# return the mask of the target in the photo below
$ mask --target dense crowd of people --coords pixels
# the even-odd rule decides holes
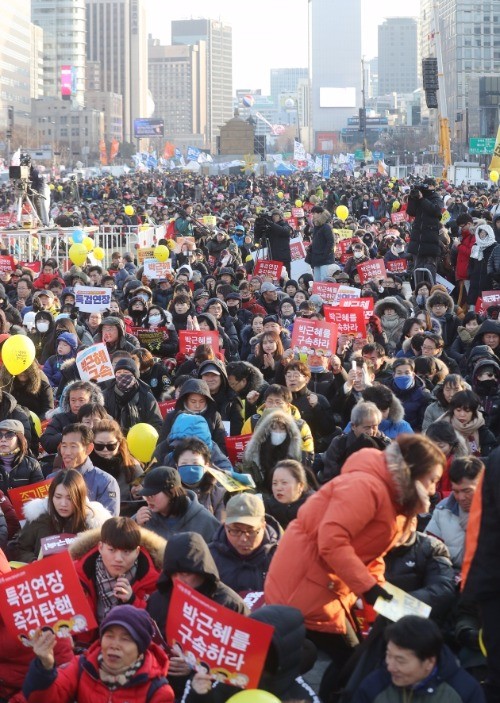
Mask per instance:
[[[28,336],[37,352],[33,363],[19,374],[0,368],[0,571],[39,559],[44,538],[64,534],[77,536],[67,548],[99,628],[62,639],[45,627],[35,632],[27,649],[0,619],[0,701],[113,701],[209,703],[228,700],[240,689],[215,680],[204,662],[194,663],[164,640],[174,582],[180,580],[227,609],[275,627],[259,687],[282,701],[389,703],[396,701],[500,702],[500,574],[496,552],[500,537],[500,447],[500,205],[498,188],[425,180],[297,172],[293,177],[211,176],[147,173],[92,179],[53,187],[50,215],[58,228],[95,228],[112,232],[113,250],[77,266],[66,258],[40,258],[38,271],[17,260],[0,272],[0,351],[12,336]],[[162,278],[147,278],[138,250],[126,250],[127,233],[142,224],[164,227],[156,245],[169,248],[171,268]],[[429,620],[409,613],[393,624],[372,608],[394,599],[394,585],[430,606]],[[82,380],[78,354],[96,343],[104,344],[114,371],[111,380]],[[47,496],[26,502],[22,521],[11,503],[8,491],[52,478]],[[86,313],[79,310],[75,285],[110,290],[110,305]],[[142,422],[159,438],[146,461],[126,436]],[[362,306],[364,324],[348,329],[330,322],[330,306],[348,311]],[[320,651],[328,663],[317,693],[300,676],[311,669]],[[0,186],[0,208],[7,213],[14,198],[8,184]],[[184,332],[198,333],[207,339],[186,352]],[[334,333],[335,347],[318,344],[325,322]],[[308,323],[308,340],[298,343],[293,331]],[[0,255],[15,256],[4,230]],[[281,262],[281,273],[261,266],[266,261]],[[295,255],[289,240],[299,240],[304,254]],[[247,594],[261,594],[260,607],[253,605]]]

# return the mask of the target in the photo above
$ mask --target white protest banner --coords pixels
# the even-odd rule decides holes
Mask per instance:
[[[389,593],[394,597],[390,602],[379,597],[375,603],[374,608],[375,611],[394,622],[407,615],[413,615],[425,618],[429,617],[431,610],[430,606],[415,598],[401,589],[391,584],[386,582],[383,587]]]
[[[77,354],[76,363],[80,376],[81,380],[88,381],[103,382],[114,378],[114,373],[108,350],[104,343],[97,343],[83,350]]]
[[[148,258],[144,260],[143,267],[143,275],[149,279],[158,279],[163,278],[172,271],[172,263],[170,259],[163,262],[161,262],[154,258]]]
[[[76,286],[74,290],[75,298],[75,305],[79,310],[81,312],[102,312],[108,309],[110,304],[111,299],[112,289],[108,288],[98,288],[90,286]]]

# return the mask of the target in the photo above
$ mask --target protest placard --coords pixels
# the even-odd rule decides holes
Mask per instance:
[[[338,241],[336,245],[336,253],[337,257],[342,264],[346,263],[348,259],[353,257],[352,249],[351,248],[354,242],[360,240],[357,238],[351,238]]]
[[[169,258],[165,261],[161,262],[154,258],[146,258],[143,263],[143,275],[149,279],[154,280],[167,277],[165,276],[172,272],[172,262]]]
[[[43,498],[47,497],[50,484],[53,479],[45,479],[45,480],[10,489],[7,492],[16,514],[19,520],[25,520],[23,509],[24,504],[36,498]]]
[[[281,276],[283,266],[282,262],[273,260],[258,259],[255,264],[253,275],[265,276],[270,277],[274,280],[278,280]]]
[[[245,475],[251,483],[250,485],[242,483],[235,479],[227,473],[213,467],[207,467],[206,471],[210,474],[229,492],[237,492],[245,490],[250,490],[256,487],[253,479],[250,474],[245,474]]]
[[[163,401],[158,403],[161,414],[164,419],[166,415],[167,415],[167,413],[174,409],[176,404],[176,400],[175,399],[167,401]]]
[[[110,304],[112,291],[112,288],[99,288],[88,286],[78,286],[80,285],[74,287],[75,303],[76,307],[79,309],[79,312],[102,312],[108,309]]]
[[[362,297],[358,298],[347,298],[340,300],[338,304],[340,308],[359,308],[363,310],[365,322],[368,322],[369,318],[373,315],[374,303],[374,299],[370,297]]]
[[[188,251],[194,251],[196,247],[195,240],[194,236],[177,236],[175,240],[176,244],[175,249],[174,248],[175,253],[180,253],[183,245],[187,245]]]
[[[334,323],[297,318],[294,323],[291,342],[292,348],[303,349],[311,349],[316,351],[329,352],[335,355],[337,347],[337,338],[338,334],[337,327]]]
[[[216,216],[212,215],[204,215],[203,218],[203,224],[207,227],[211,227],[215,228],[216,224]]]
[[[51,627],[57,637],[67,637],[71,633],[83,632],[97,627],[93,613],[81,586],[73,561],[67,551],[42,559],[0,576],[0,600],[5,606],[2,610],[2,618],[9,631],[26,644],[37,629],[43,627]]]
[[[361,308],[349,308],[337,306],[324,306],[325,319],[336,324],[338,329],[338,334],[348,335],[360,339],[366,338],[366,328],[364,312]]]
[[[20,261],[19,263],[19,267],[22,268],[27,268],[34,272],[34,273],[39,274],[41,271],[41,267],[42,263],[41,261],[31,262],[24,261]]]
[[[485,311],[491,306],[496,305],[500,305],[500,290],[493,290],[491,291],[483,291],[482,294],[483,310]]]
[[[209,344],[216,353],[219,351],[219,335],[218,331],[192,330],[179,330],[179,351],[187,356],[193,355],[197,347],[201,344]]]
[[[394,597],[390,602],[379,597],[376,601],[374,607],[374,611],[395,622],[407,615],[414,615],[419,617],[428,618],[431,612],[431,606],[421,601],[399,588],[390,583],[386,582],[383,587]]]
[[[311,289],[311,293],[318,295],[322,298],[325,303],[333,304],[336,300],[338,291],[340,287],[340,284],[328,282],[313,282]]]
[[[340,304],[342,300],[359,298],[361,295],[361,289],[345,285],[340,285],[336,297],[335,304]]]
[[[338,240],[342,240],[352,238],[353,234],[353,230],[349,228],[343,228],[341,229],[333,229],[334,234],[336,235],[336,239]]]
[[[154,327],[148,328],[132,327],[131,330],[138,340],[141,348],[145,348],[157,355],[160,353],[161,345],[170,338],[166,327]]]
[[[206,669],[199,664],[204,664],[218,681],[244,688],[254,689],[258,687],[273,632],[272,627],[237,613],[214,602],[175,578],[167,617],[166,630],[167,642],[170,647],[175,647],[192,669],[206,673]]]
[[[154,259],[154,255],[155,247],[146,247],[144,248],[139,248],[137,251],[137,255],[139,266],[143,265],[144,261],[147,259]]]
[[[291,260],[294,261],[305,258],[306,254],[305,248],[304,246],[302,237],[297,237],[290,239],[290,244]]]
[[[15,270],[15,265],[14,258],[9,255],[0,255],[0,273],[9,272]]]
[[[69,546],[76,538],[76,534],[64,533],[41,538],[40,542],[41,544],[41,557],[45,557],[67,551]]]
[[[455,285],[439,274],[436,274],[435,279],[437,284],[443,285],[446,289],[449,294],[451,294],[455,288]]]
[[[243,458],[246,447],[252,436],[251,433],[247,435],[231,436],[226,436],[225,441],[228,457],[232,465],[235,466],[239,464],[243,461]]]
[[[100,383],[114,378],[114,371],[106,345],[103,343],[96,343],[84,349],[77,354],[76,360],[76,364],[80,375],[80,379],[84,381],[94,381]]]
[[[386,271],[385,264],[383,259],[372,259],[356,266],[358,272],[361,284],[374,279],[378,280],[386,278]]]
[[[408,215],[407,217],[406,212],[396,212],[391,214],[391,222],[394,224],[399,224],[408,220]]]
[[[305,216],[304,209],[301,207],[293,207],[291,211],[292,218],[302,218]]]
[[[388,272],[395,273],[403,273],[407,271],[408,265],[408,261],[405,259],[399,259],[395,260],[386,262],[386,268]]]

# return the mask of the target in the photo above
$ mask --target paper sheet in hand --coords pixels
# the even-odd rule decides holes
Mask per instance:
[[[393,596],[393,601],[387,601],[379,597],[375,603],[374,608],[375,611],[394,622],[407,615],[416,615],[425,618],[429,617],[432,607],[426,604],[410,595],[401,589],[389,583],[385,583],[383,588]]]

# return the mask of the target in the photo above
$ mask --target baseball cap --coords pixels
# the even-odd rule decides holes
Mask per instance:
[[[18,420],[11,419],[7,419],[0,422],[0,430],[10,431],[12,432],[19,433],[24,435],[24,427],[22,423]]]
[[[228,502],[226,508],[226,517],[225,524],[230,525],[236,523],[240,523],[256,527],[260,526],[265,515],[265,510],[263,501],[261,497],[247,493],[242,493],[231,498]]]
[[[260,292],[263,293],[267,292],[276,291],[276,286],[270,282],[263,282],[260,288]]]
[[[220,376],[221,372],[219,368],[214,364],[208,364],[204,365],[201,371],[201,376],[208,373],[212,373]]]
[[[162,492],[166,492],[176,487],[181,487],[181,480],[178,472],[175,468],[162,466],[153,469],[146,473],[143,480],[141,488],[137,491],[137,495],[142,496],[151,496]]]

